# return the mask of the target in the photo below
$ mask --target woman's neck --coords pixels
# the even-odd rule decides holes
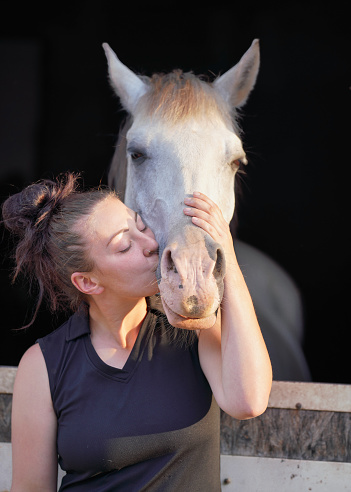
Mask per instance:
[[[99,299],[91,299],[89,305],[90,326],[92,341],[99,345],[101,343],[108,344],[117,348],[127,349],[131,350],[137,337],[142,323],[147,313],[147,303],[145,298],[129,300],[114,300],[108,303]]]

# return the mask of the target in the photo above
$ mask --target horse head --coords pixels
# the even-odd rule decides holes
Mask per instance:
[[[167,74],[154,74],[151,78],[138,76],[120,61],[108,44],[103,45],[108,63],[110,82],[122,105],[129,115],[127,123],[121,132],[109,174],[109,184],[117,189],[126,205],[138,212],[143,220],[154,232],[159,245],[160,258],[157,275],[162,303],[168,319],[173,326],[190,329],[201,329],[213,326],[223,293],[223,280],[226,268],[223,250],[201,229],[192,224],[191,219],[183,214],[184,197],[196,191],[204,193],[219,205],[226,220],[230,222],[234,212],[234,179],[240,163],[247,164],[236,116],[236,109],[244,104],[255,83],[259,67],[259,40],[254,40],[251,46],[238,63],[211,83],[191,74],[176,70]]]

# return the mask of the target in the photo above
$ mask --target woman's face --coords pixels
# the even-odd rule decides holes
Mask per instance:
[[[143,297],[152,295],[159,291],[155,274],[158,263],[158,244],[152,231],[144,225],[140,217],[133,211],[128,208],[117,198],[109,197],[97,205],[89,222],[89,231],[90,253],[95,265],[93,272],[98,279],[99,285],[103,286],[105,293],[115,294],[121,297]]]

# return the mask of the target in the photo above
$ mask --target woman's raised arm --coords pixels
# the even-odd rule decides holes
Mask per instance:
[[[226,261],[226,274],[224,280],[224,292],[221,310],[218,314],[217,323],[211,328],[207,330],[201,330],[199,336],[199,355],[202,368],[210,384],[218,405],[227,413],[237,419],[245,419],[257,416],[264,412],[267,406],[272,382],[272,372],[270,360],[267,349],[257,319],[250,295],[236,258],[229,226],[224,219],[218,206],[204,194],[194,193],[193,197],[185,199],[186,207],[184,213],[192,217],[192,221],[211,235],[224,249]]]

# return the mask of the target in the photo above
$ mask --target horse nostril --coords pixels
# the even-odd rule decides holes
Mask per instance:
[[[167,272],[173,270],[176,275],[178,273],[173,260],[172,257],[171,251],[170,250],[165,253],[165,262],[167,270]]]
[[[209,235],[205,235],[205,242],[208,254],[211,259],[214,263],[213,269],[212,269],[211,273],[217,282],[221,282],[224,277],[226,268],[226,264],[224,252],[223,248],[220,244],[213,241]]]
[[[225,261],[222,249],[218,248],[217,251],[217,255],[216,262],[214,267],[213,274],[216,279],[221,278],[224,276],[225,268]]]

